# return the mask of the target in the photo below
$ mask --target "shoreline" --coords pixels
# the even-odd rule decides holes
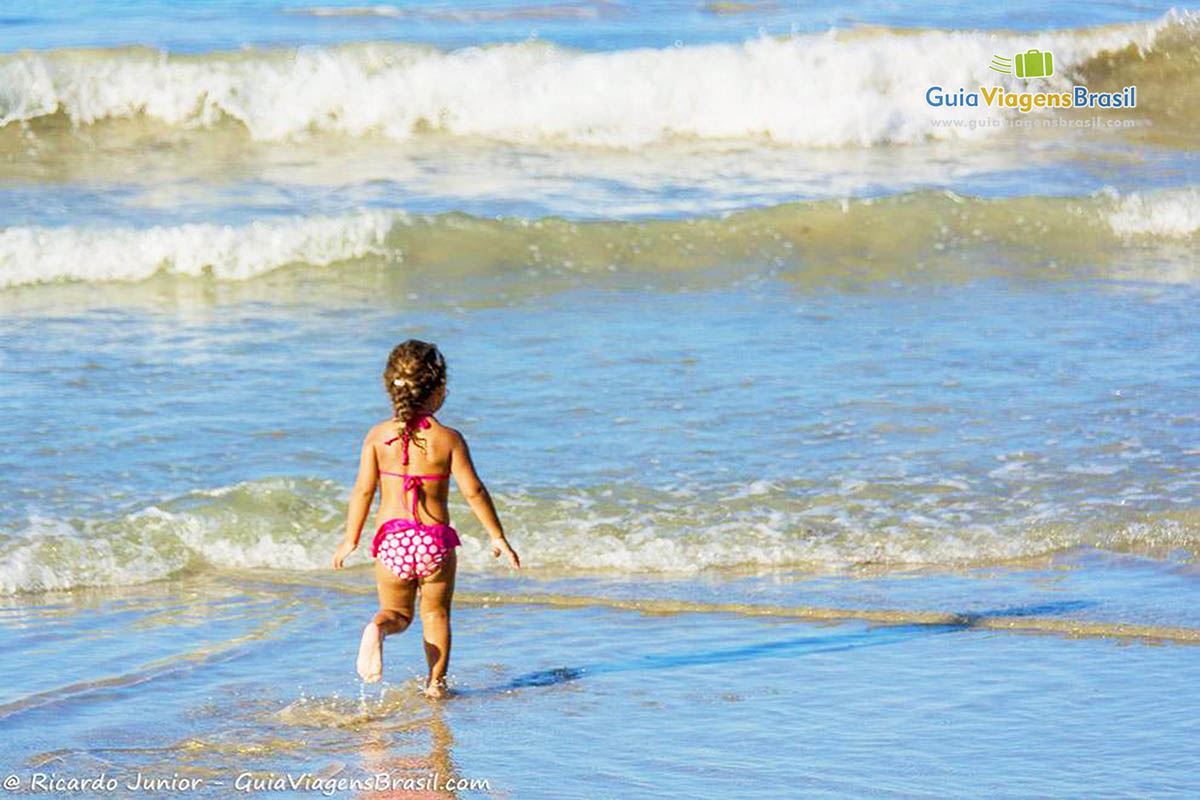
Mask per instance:
[[[420,628],[387,640],[383,683],[365,686],[352,674],[356,630],[373,605],[358,587],[211,581],[212,597],[180,582],[139,608],[126,597],[84,615],[62,614],[49,632],[63,650],[60,670],[74,672],[75,682],[46,686],[0,718],[11,746],[9,769],[24,779],[51,772],[66,780],[93,776],[202,779],[192,796],[225,797],[234,778],[320,775],[330,788],[385,772],[405,779],[430,771],[490,781],[489,791],[465,789],[459,797],[583,798],[601,795],[777,797],[801,788],[807,796],[919,797],[927,794],[1079,797],[1103,785],[1108,796],[1157,794],[1195,782],[1186,767],[1189,686],[1197,651],[1189,647],[1130,647],[1137,639],[1004,635],[1002,630],[951,625],[822,620],[738,614],[725,607],[691,614],[667,604],[596,603],[593,598],[507,598],[468,591],[456,616],[450,698],[439,702],[422,698]],[[221,648],[192,639],[217,626],[227,627]],[[37,638],[11,652],[36,660]],[[117,653],[135,665],[111,675]],[[40,732],[59,719],[52,748]],[[95,719],[103,719],[105,734],[96,738]],[[770,745],[774,759],[753,755]],[[361,796],[346,788],[332,796]],[[88,639],[99,626],[107,636]]]

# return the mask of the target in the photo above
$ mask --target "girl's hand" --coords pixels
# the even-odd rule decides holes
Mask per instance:
[[[332,567],[336,570],[342,568],[345,557],[346,558],[357,549],[357,542],[343,540],[338,546],[333,556],[332,563]]]
[[[519,557],[505,538],[491,539],[492,551],[493,558],[498,558],[503,554],[507,555],[509,561],[513,568],[520,570],[520,564]]]

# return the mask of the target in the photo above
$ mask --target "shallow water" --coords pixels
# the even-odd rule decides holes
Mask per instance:
[[[7,317],[6,403],[13,425],[0,436],[10,479],[0,492],[8,559],[1,576],[7,592],[143,581],[206,565],[320,569],[339,519],[360,429],[387,415],[368,364],[403,331],[436,338],[453,358],[450,398],[441,416],[481,445],[477,458],[533,568],[695,573],[710,568],[806,566],[820,570],[870,566],[982,564],[1088,546],[1173,559],[1194,557],[1198,417],[1189,403],[1196,329],[1192,287],[1107,282],[1022,285],[983,280],[968,286],[809,293],[764,276],[739,288],[645,291],[615,278],[608,291],[576,289],[471,308],[424,306],[403,296],[379,303],[239,298],[174,309],[98,308],[55,313],[14,311]],[[464,563],[479,570],[487,557],[472,539]],[[474,534],[461,505],[456,517]],[[85,406],[90,414],[63,428]]]
[[[455,695],[442,704],[421,700],[417,691],[419,644],[412,633],[387,641],[385,683],[360,690],[351,665],[358,625],[372,610],[370,594],[336,588],[207,579],[168,582],[135,590],[90,592],[13,606],[6,610],[5,645],[35,655],[66,643],[60,675],[39,681],[37,699],[0,705],[12,754],[32,770],[63,775],[147,775],[202,779],[196,796],[229,796],[229,785],[274,776],[362,779],[383,770],[399,781],[429,775],[489,781],[489,791],[461,791],[457,796],[576,797],[697,794],[915,797],[978,793],[992,797],[1085,796],[1096,786],[1112,797],[1186,795],[1198,789],[1190,679],[1199,651],[1192,646],[975,629],[969,625],[809,623],[712,613],[649,615],[621,609],[459,604],[453,669]],[[99,682],[94,664],[110,664]],[[154,718],[151,731],[132,720]]]
[[[1195,404],[1200,227],[1196,11],[1153,3],[969,5],[698,3],[205,3],[44,3],[0,15],[0,615],[0,721],[7,767],[28,794],[33,776],[199,779],[190,796],[430,796],[426,786],[349,786],[374,773],[442,781],[432,796],[543,797],[1188,797],[1200,792],[1196,752],[1200,426]],[[388,642],[384,684],[361,686],[351,661],[375,600],[365,553],[329,573],[363,430],[389,413],[378,378],[388,349],[409,335],[437,341],[449,359],[450,396],[439,418],[463,431],[526,568],[516,577],[493,562],[465,505],[451,496],[462,539],[450,700],[431,704],[419,695],[422,655],[415,631]],[[1031,86],[988,69],[992,55],[1052,49],[1057,70],[1040,89],[1139,90],[1137,109],[1035,114],[927,105],[928,87]]]

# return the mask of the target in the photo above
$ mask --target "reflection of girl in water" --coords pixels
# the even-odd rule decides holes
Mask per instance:
[[[385,636],[405,631],[413,619],[415,599],[419,588],[421,618],[429,672],[425,692],[433,697],[443,697],[451,642],[450,611],[456,568],[457,533],[449,524],[447,500],[451,475],[490,537],[494,557],[506,556],[513,567],[519,568],[519,558],[506,539],[488,491],[475,472],[465,440],[458,431],[440,424],[433,416],[446,397],[446,363],[436,345],[411,339],[393,348],[384,371],[384,381],[394,409],[394,418],[374,425],[367,433],[361,448],[359,471],[349,504],[345,535],[333,557],[333,569],[341,569],[344,559],[357,548],[363,526],[378,485],[382,496],[376,518],[379,523],[372,545],[380,608],[363,630],[357,662],[358,673],[365,682],[379,681],[382,674],[382,641]]]
[[[379,741],[366,746],[363,751],[363,766],[368,777],[387,775],[388,784],[378,783],[373,790],[361,794],[362,800],[414,800],[418,798],[452,798],[457,796],[455,792],[443,787],[457,783],[460,779],[452,759],[451,750],[453,739],[450,729],[442,718],[440,707],[434,704],[432,716],[427,720],[432,748],[427,756],[396,756],[390,738],[387,742]],[[419,731],[425,721],[414,721],[405,731]]]

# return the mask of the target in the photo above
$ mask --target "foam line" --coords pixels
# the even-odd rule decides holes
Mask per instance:
[[[404,139],[441,134],[515,142],[630,148],[679,139],[752,139],[790,146],[833,147],[912,143],[930,139],[979,139],[996,131],[934,125],[934,119],[978,117],[978,109],[932,108],[923,101],[931,85],[952,90],[999,84],[1019,91],[1020,80],[991,70],[992,56],[1035,48],[1052,51],[1057,69],[1044,86],[1049,91],[1070,90],[1073,73],[1118,60],[1117,67],[1136,72],[1144,52],[1163,45],[1169,59],[1186,60],[1195,46],[1193,17],[1171,14],[1151,22],[1042,32],[858,29],[724,43],[586,53],[539,41],[442,50],[420,44],[381,42],[280,50],[174,55],[150,49],[27,51],[0,56],[0,126],[62,116],[77,126],[140,116],[169,126],[200,129],[237,125],[258,141],[288,141],[326,134]],[[1173,86],[1145,85],[1144,97],[1170,93]]]
[[[1200,628],[1082,620],[1032,615],[1011,615],[1007,612],[976,614],[946,611],[927,611],[896,609],[865,609],[807,606],[773,606],[733,603],[726,604],[667,600],[625,600],[610,598],[550,594],[500,595],[465,592],[456,592],[456,602],[475,606],[514,605],[535,605],[557,608],[601,607],[642,613],[675,615],[692,613],[727,614],[757,618],[790,619],[807,622],[834,622],[858,620],[886,625],[911,625],[1022,632],[1044,632],[1076,638],[1116,638],[1167,641],[1190,644],[1200,643]]]

